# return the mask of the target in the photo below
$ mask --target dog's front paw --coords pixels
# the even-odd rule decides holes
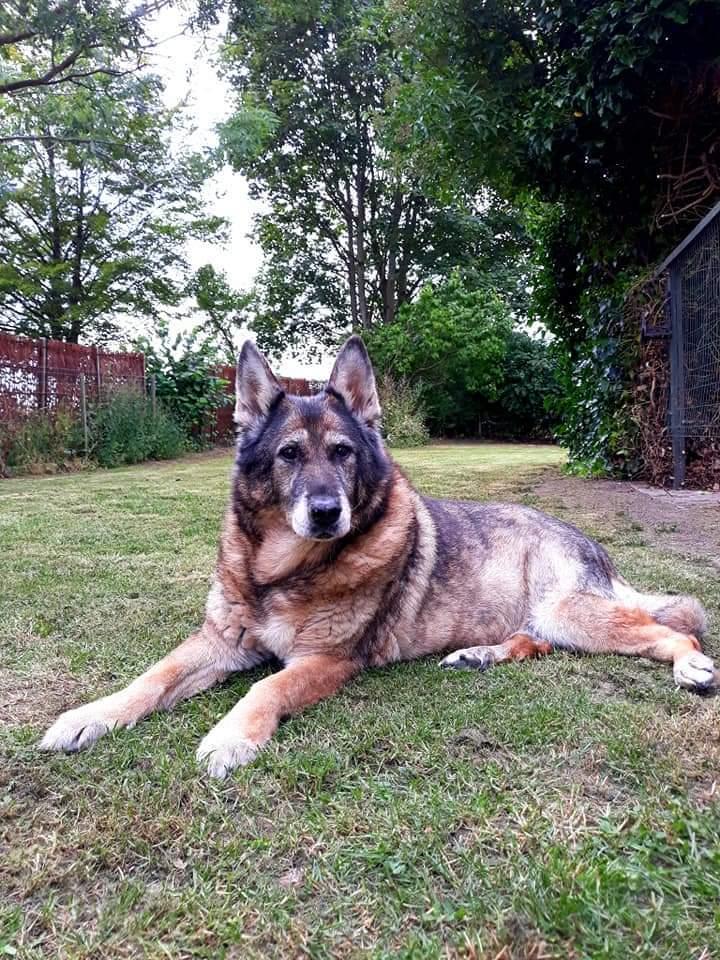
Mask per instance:
[[[75,752],[87,748],[116,725],[115,720],[105,714],[102,707],[96,702],[63,713],[47,731],[40,743],[40,749],[48,751],[56,751]]]
[[[699,652],[692,652],[675,661],[673,673],[675,682],[680,686],[689,690],[704,691],[710,689],[717,684],[716,671],[712,659]]]
[[[259,746],[231,731],[224,731],[216,727],[207,734],[199,745],[196,756],[197,760],[206,770],[211,777],[223,779],[237,767],[246,765],[253,761],[259,750]]]

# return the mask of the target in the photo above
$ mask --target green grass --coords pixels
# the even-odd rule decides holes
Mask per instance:
[[[286,723],[256,763],[222,783],[204,781],[193,761],[198,740],[264,672],[259,670],[99,742],[90,752],[72,757],[41,755],[34,745],[58,711],[121,686],[187,634],[200,620],[228,485],[229,456],[87,474],[5,482],[0,487],[0,720],[2,724],[0,887],[0,956],[94,958],[120,957],[511,958],[708,958],[720,955],[720,770],[718,701],[675,691],[667,667],[642,661],[558,655],[481,674],[440,671],[435,660],[367,672],[335,698]],[[532,490],[537,479],[560,469],[561,455],[551,447],[513,445],[455,446],[403,451],[398,458],[421,489],[441,496],[521,499],[588,526],[561,503],[543,503]],[[607,541],[623,573],[640,586],[695,592],[719,622],[718,572],[700,557],[685,559],[652,548],[617,515],[600,524],[594,514],[591,532]],[[717,632],[708,645],[718,653]]]

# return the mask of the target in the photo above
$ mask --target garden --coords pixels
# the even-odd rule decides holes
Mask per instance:
[[[578,526],[608,549],[621,574],[641,590],[695,595],[710,615],[707,654],[720,657],[720,60],[720,6],[708,0],[524,0],[510,5],[491,0],[150,0],[9,0],[0,5],[0,865],[0,955],[31,960],[170,957],[449,960],[709,960],[720,955],[720,749],[717,697],[679,690],[667,665],[648,660],[561,652],[483,672],[439,669],[439,656],[368,671],[287,723],[254,761],[222,781],[206,779],[194,756],[199,741],[272,667],[255,668],[72,756],[39,751],[41,734],[61,712],[122,687],[200,626],[234,459],[237,358],[245,340],[256,342],[287,393],[308,396],[324,388],[337,349],[351,333],[363,336],[377,378],[383,437],[405,473],[425,496],[523,503]],[[281,403],[261,360],[249,347],[246,416],[269,412],[262,385]],[[347,376],[358,372],[377,412],[363,351],[352,348]]]

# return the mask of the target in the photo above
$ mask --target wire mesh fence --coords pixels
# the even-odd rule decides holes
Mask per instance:
[[[87,402],[98,402],[121,387],[146,392],[145,357],[140,353],[117,353],[60,341],[23,338],[0,332],[0,422],[6,423],[42,411],[49,415],[59,410],[80,412],[82,396],[83,383]]]
[[[668,408],[673,460],[673,485],[677,488],[685,482],[688,453],[691,449],[696,459],[699,451],[711,459],[714,474],[720,438],[720,204],[717,204],[660,266],[655,275],[657,279],[667,277],[667,296],[662,299],[651,323],[643,326],[644,336],[669,335],[670,388]]]
[[[0,332],[0,476],[7,453],[6,448],[31,427],[46,424],[48,433],[63,434],[58,441],[69,457],[87,457],[91,451],[92,426],[101,410],[108,407],[120,393],[144,398],[148,410],[154,417],[162,406],[157,397],[155,376],[147,376],[144,354],[114,352],[52,340],[23,338]],[[233,413],[236,371],[233,365],[225,365],[215,371],[225,382],[225,402],[208,412],[200,430],[193,425],[191,441],[206,444],[231,444],[234,439]],[[280,377],[281,386],[288,392],[298,395],[310,395],[323,385],[302,379]]]
[[[720,218],[715,218],[682,254],[677,265],[681,319],[678,334],[684,389],[681,429],[685,437],[720,437]]]

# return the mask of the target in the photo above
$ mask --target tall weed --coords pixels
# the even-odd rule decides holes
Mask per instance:
[[[386,374],[379,383],[379,392],[382,411],[382,426],[385,439],[390,446],[401,447],[421,446],[427,444],[430,437],[425,418],[425,411],[421,400],[422,384],[411,384],[406,380]]]

